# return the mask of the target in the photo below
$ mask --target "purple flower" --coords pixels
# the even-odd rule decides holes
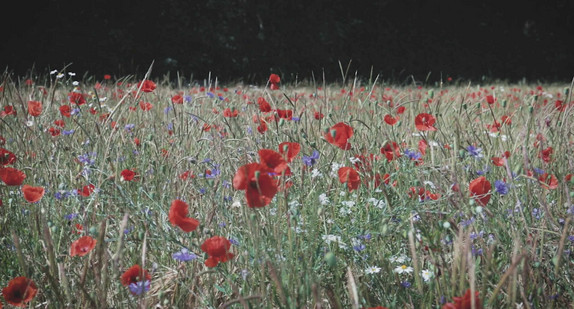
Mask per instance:
[[[72,213],[67,215],[66,214],[65,218],[70,221],[77,217],[78,214],[76,213]]]
[[[407,281],[403,281],[402,283],[401,281],[401,286],[405,288],[407,288],[411,287],[411,283]]]
[[[150,281],[148,280],[144,280],[146,281],[140,281],[135,283],[131,283],[129,286],[130,291],[135,295],[141,295],[148,291],[150,288]]]
[[[496,192],[500,194],[501,195],[505,195],[509,192],[509,188],[505,181],[500,180],[496,180],[495,182],[495,186]]]
[[[404,153],[410,160],[412,160],[416,161],[421,159],[422,158],[422,154],[418,152],[414,151],[409,150],[411,149],[406,149]]]
[[[62,131],[62,135],[69,136],[67,135],[71,135],[76,131],[73,129],[69,130],[64,130]]]
[[[135,126],[135,124],[126,124],[124,128],[126,131],[131,131]]]
[[[477,159],[482,157],[483,156],[481,152],[482,152],[482,148],[479,148],[472,145],[469,145],[466,149],[471,156]]]
[[[316,150],[314,150],[311,156],[303,156],[302,159],[303,163],[307,166],[311,166],[315,164],[319,158],[319,152]]]
[[[188,251],[188,249],[184,248],[182,248],[181,251],[172,254],[172,258],[176,260],[181,262],[185,262],[193,260],[197,258],[198,257],[197,255],[193,253]]]
[[[539,168],[533,168],[533,170],[536,174],[541,175],[545,173],[545,171]]]

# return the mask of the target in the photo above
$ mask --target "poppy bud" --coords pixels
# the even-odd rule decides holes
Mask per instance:
[[[533,106],[529,106],[529,113],[533,113],[533,108],[534,110]]]
[[[97,233],[97,230],[95,226],[93,226],[89,228],[89,233],[92,234],[92,235]]]
[[[504,107],[508,106],[507,105],[507,100],[505,100],[507,99],[503,100],[502,105]]]
[[[251,214],[250,215],[250,219],[253,221],[255,221],[256,217],[257,216],[253,213]]]
[[[331,130],[330,133],[333,138],[336,138],[336,135],[337,131],[335,130]]]
[[[467,105],[465,102],[462,106],[464,110],[465,109],[466,110],[467,109]]]
[[[564,94],[567,95],[569,94],[569,88],[565,87],[567,88],[564,88]]]
[[[258,170],[254,172],[254,176],[256,180],[258,180],[260,175],[260,171]]]
[[[434,90],[432,89],[430,90],[429,91],[429,96],[431,99],[434,98]]]
[[[323,207],[319,207],[317,211],[317,214],[318,216],[322,216],[324,214],[324,210]],[[574,192],[571,192],[571,194],[574,193]]]
[[[537,101],[538,99],[538,95],[535,95],[534,97],[534,101]]]
[[[284,118],[281,118],[279,121],[279,126],[282,126],[284,123]]]
[[[327,264],[327,265],[332,267],[336,265],[337,262],[335,254],[333,252],[329,252],[325,254],[324,259]]]

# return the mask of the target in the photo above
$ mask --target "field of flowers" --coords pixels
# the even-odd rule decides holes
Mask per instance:
[[[439,83],[392,84],[376,79],[356,79],[340,84],[305,82],[289,84],[273,73],[265,85],[219,85],[216,81],[188,84],[133,77],[80,77],[69,71],[54,71],[47,76],[16,77],[7,73],[0,76],[0,248],[0,305],[41,308],[560,308],[574,305],[574,231],[572,227],[574,174],[573,104],[570,84],[475,84],[447,79]]]

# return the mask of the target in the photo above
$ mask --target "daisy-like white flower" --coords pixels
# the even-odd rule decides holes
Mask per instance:
[[[433,277],[433,272],[429,270],[422,270],[421,275],[424,281],[427,282]]]
[[[375,266],[371,266],[369,267],[365,270],[366,275],[367,274],[372,274],[379,273],[381,269],[380,267]]]
[[[395,272],[399,274],[407,273],[411,273],[414,269],[412,267],[408,266],[404,265],[399,266],[394,269],[394,273]]]

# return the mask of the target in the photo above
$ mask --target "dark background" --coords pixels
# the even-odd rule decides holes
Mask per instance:
[[[329,0],[307,1],[268,1],[227,0],[193,1],[159,0],[155,1],[115,0],[86,1],[47,0],[40,3],[17,1],[12,8],[2,7],[4,15],[0,43],[0,67],[18,75],[29,75],[31,68],[37,75],[70,64],[68,71],[99,77],[106,73],[118,77],[130,74],[143,75],[154,60],[153,76],[160,77],[171,71],[171,78],[177,72],[186,77],[201,80],[210,76],[223,81],[265,82],[270,73],[279,73],[285,81],[315,78],[322,81],[323,71],[328,81],[341,81],[340,62],[345,70],[348,65],[351,78],[357,72],[360,77],[380,74],[383,80],[406,81],[411,74],[418,80],[437,80],[449,76],[466,80],[495,79],[569,82],[574,76],[574,52],[572,48],[574,29],[574,0],[545,1],[467,1],[463,0],[417,1],[412,0],[354,1]]]

